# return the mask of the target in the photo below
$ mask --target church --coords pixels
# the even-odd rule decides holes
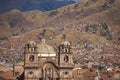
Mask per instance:
[[[35,43],[37,42],[32,41],[28,42],[25,46],[24,53],[24,65],[14,65],[13,72],[14,76],[16,80],[74,80],[72,76],[73,63],[73,59],[72,54],[73,54],[72,49],[70,42],[69,42],[66,40],[65,40],[59,44],[57,51],[54,50],[54,48],[46,44],[48,43],[45,42],[45,38],[44,40],[43,38],[40,44]],[[21,68],[23,69],[18,69]]]

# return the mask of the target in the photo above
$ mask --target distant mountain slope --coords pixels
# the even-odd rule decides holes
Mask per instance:
[[[101,35],[105,34],[107,38],[111,38],[116,41],[119,41],[120,35],[120,4],[120,0],[82,0],[81,2],[69,5],[55,10],[44,12],[42,12],[38,10],[31,11],[21,12],[17,10],[13,10],[5,14],[3,14],[0,16],[4,19],[0,19],[1,25],[3,28],[2,24],[4,23],[6,26],[5,31],[7,31],[9,35],[11,31],[12,33],[12,35],[17,33],[17,34],[25,32],[30,30],[33,29],[44,27],[44,28],[49,27],[65,28],[69,28],[80,29],[81,31],[85,31],[87,30],[85,30],[87,26],[91,27],[92,25],[92,31],[91,28],[87,31],[99,35]],[[100,24],[105,24],[102,26],[100,26]],[[100,29],[105,29],[103,30],[98,30]],[[105,28],[103,27],[107,27],[107,29]],[[10,31],[7,30],[11,29],[10,30]],[[6,36],[8,36],[7,33]],[[108,33],[110,34],[107,34]]]
[[[87,25],[91,25],[92,23],[92,25],[96,24],[105,23],[108,27],[113,38],[114,39],[118,41],[119,41],[120,35],[120,14],[119,16],[120,12],[120,0],[83,0],[79,3],[76,3],[59,9],[51,11],[48,13],[47,13],[49,17],[52,17],[52,19],[48,20],[50,21],[45,24],[46,28],[48,26],[67,27],[73,27],[82,29],[86,27]]]
[[[7,38],[12,36],[16,36],[22,33],[24,33],[37,28],[41,28],[43,24],[45,24],[49,18],[45,13],[44,15],[44,12],[37,10],[28,11],[22,12],[16,9],[14,9],[10,11],[2,14],[0,14],[0,39],[2,40],[7,39]]]
[[[21,0],[23,1],[19,0],[1,0],[0,3],[0,13],[6,12],[11,10],[14,9],[18,9],[22,11],[24,11],[35,10],[35,9],[43,11],[47,11],[59,8],[65,6],[69,4],[75,3],[75,1],[67,0],[60,0],[62,1],[56,0]]]
[[[46,32],[45,35],[44,35],[48,43],[52,45],[55,45],[61,42],[62,36],[64,34],[68,35],[67,36],[67,38],[70,42],[81,45],[81,43],[83,47],[86,47],[86,44],[91,43],[95,44],[96,45],[105,47],[105,49],[111,47],[120,49],[120,4],[120,0],[82,0],[82,2],[77,3],[54,10],[50,11],[44,12],[38,10],[34,10],[22,12],[18,10],[15,9],[9,12],[2,14],[0,14],[0,41],[2,41],[6,40],[8,42],[4,44],[0,44],[1,48],[2,47],[12,48],[16,50],[15,54],[16,53],[20,53],[23,49],[24,44],[28,41],[30,40],[34,40],[38,42],[40,42],[40,36],[43,35],[42,32],[43,29],[47,29],[44,31]],[[4,50],[0,52],[3,53]]]
[[[61,22],[64,22],[64,18],[67,19],[67,22],[71,21],[72,20],[73,20],[72,23],[75,22],[75,23],[78,22],[78,24],[81,20],[83,23],[83,21],[87,23],[88,22],[89,24],[90,20],[92,23],[92,21],[97,23],[99,21],[103,22],[107,22],[109,24],[114,25],[118,24],[116,25],[120,25],[120,23],[118,22],[120,18],[120,16],[118,15],[120,12],[120,0],[83,0],[82,2],[73,4],[68,6],[64,7],[61,8],[56,10],[50,11],[48,15],[53,17],[54,18],[53,21],[57,21],[60,22],[57,20],[61,20]],[[110,2],[113,1],[115,2]],[[112,18],[113,20],[111,20]],[[112,23],[110,22],[112,21]]]

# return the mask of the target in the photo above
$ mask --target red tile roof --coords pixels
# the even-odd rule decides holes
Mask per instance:
[[[0,77],[5,79],[6,80],[12,80],[13,78],[13,71],[9,70],[11,71],[8,71],[0,73]]]

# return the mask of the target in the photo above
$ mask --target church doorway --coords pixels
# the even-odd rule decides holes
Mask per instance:
[[[51,80],[51,78],[50,77],[46,77],[46,80]]]
[[[59,80],[59,75],[57,70],[54,66],[54,65],[50,63],[46,63],[43,67],[43,80]]]

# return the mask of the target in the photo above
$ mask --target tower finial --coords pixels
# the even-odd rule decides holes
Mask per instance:
[[[46,29],[44,28],[40,34],[40,39],[41,43],[45,43],[45,37]]]
[[[66,38],[66,34],[63,34],[63,38],[62,38],[65,42]]]
[[[43,29],[42,36],[44,39],[45,35],[46,29]]]

